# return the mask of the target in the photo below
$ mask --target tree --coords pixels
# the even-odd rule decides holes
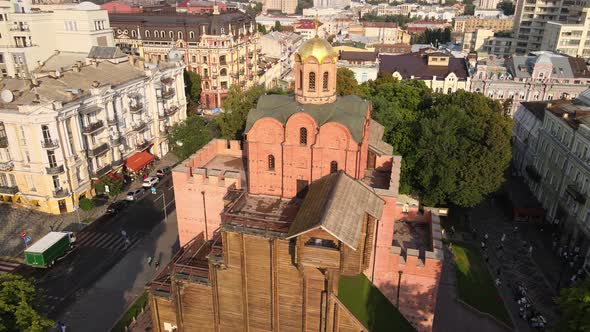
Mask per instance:
[[[337,69],[336,84],[336,91],[338,96],[342,96],[355,94],[358,84],[354,76],[354,73],[348,68],[341,67]]]
[[[452,94],[437,96],[433,104],[422,116],[414,133],[413,156],[416,160],[411,175],[412,188],[419,194],[424,205],[451,204],[463,207],[471,207],[481,202],[486,195],[497,190],[504,181],[504,173],[511,160],[511,139],[512,120],[502,112],[501,104],[477,93],[471,93],[460,90]]]
[[[313,0],[298,0],[298,4],[296,8],[296,14],[302,14],[303,9],[312,8],[313,6]]]
[[[266,34],[267,32],[266,27],[263,25],[259,23],[258,22],[257,28],[258,26],[258,32],[263,33],[261,34]]]
[[[106,186],[108,186],[109,190],[108,196],[113,197],[114,197],[123,192],[123,185],[122,180],[118,179],[107,176],[105,177],[95,184],[95,189],[98,193],[102,193],[106,192],[105,187]]]
[[[95,202],[88,198],[84,197],[79,200],[79,207],[84,211],[89,211],[95,208]]]
[[[37,310],[36,305],[37,292],[32,281],[18,275],[7,273],[5,274],[0,274],[0,331],[15,332],[19,331],[36,332],[43,332],[54,326],[54,322],[40,315]]]
[[[558,306],[561,314],[558,322],[555,331],[572,332],[586,332],[590,331],[590,320],[587,318],[590,317],[590,279],[587,279],[570,288],[563,289],[560,293],[556,300]]]
[[[499,8],[500,9],[503,11],[504,15],[509,16],[513,15],[515,10],[514,2],[505,0],[500,3]]]
[[[232,85],[229,90],[227,98],[223,102],[224,112],[218,116],[215,120],[221,132],[221,136],[225,139],[241,139],[244,131],[248,112],[252,109],[256,107],[259,97],[264,93],[264,89],[262,87],[256,86],[244,91],[239,85]]]
[[[188,158],[211,140],[211,134],[206,123],[202,117],[195,115],[189,117],[183,122],[178,123],[173,126],[170,132],[168,139],[172,148],[172,152],[181,160]]]
[[[273,30],[276,31],[281,32],[282,30],[282,26],[280,22],[280,21],[276,20],[278,21],[275,21],[275,26],[274,24]]]
[[[261,13],[263,8],[262,3],[256,3],[255,5],[251,5],[246,8],[246,14],[252,16],[256,16]]]
[[[197,106],[200,100],[201,88],[201,80],[200,76],[196,73],[191,71],[185,70],[184,73],[185,92],[187,97],[188,97],[189,103],[192,103]]]

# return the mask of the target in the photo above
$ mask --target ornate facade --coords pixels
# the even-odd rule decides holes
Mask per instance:
[[[201,107],[206,110],[221,108],[230,86],[237,85],[248,87],[258,84],[258,66],[259,36],[254,19],[241,12],[233,10],[222,12],[216,9],[212,15],[171,14],[157,15],[147,13],[139,14],[110,14],[109,18],[114,31],[116,43],[129,52],[133,52],[151,61],[165,60],[168,53],[172,48],[176,48],[182,54],[188,70],[198,73],[202,80]]]

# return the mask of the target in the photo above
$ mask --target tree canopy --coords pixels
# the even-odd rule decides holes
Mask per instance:
[[[555,329],[557,331],[570,332],[590,332],[590,320],[587,318],[590,317],[590,279],[587,279],[570,288],[563,289],[558,297],[557,296],[556,302],[559,307],[561,314],[557,325]]]
[[[242,139],[242,135],[244,131],[248,112],[252,109],[256,107],[259,97],[265,93],[264,88],[256,86],[246,90],[237,85],[232,85],[228,91],[228,95],[223,102],[224,112],[216,118],[216,124],[218,125],[222,138],[227,139]]]
[[[39,314],[35,305],[37,296],[35,286],[31,281],[24,278],[21,276],[7,273],[5,274],[0,274],[0,331],[11,332],[23,331],[30,332],[43,332],[54,326],[55,323]]]
[[[336,90],[338,96],[342,96],[355,94],[358,84],[354,76],[354,73],[348,68],[341,67],[337,69],[336,84]]]
[[[421,19],[416,17],[410,17],[407,15],[391,15],[379,16],[374,14],[368,13],[363,15],[361,19],[362,21],[381,22],[392,22],[397,23],[400,27],[405,28],[407,25],[407,23]]]
[[[195,115],[188,117],[185,121],[174,125],[171,129],[168,140],[171,147],[172,151],[180,160],[184,160],[194,153],[211,140],[212,136],[205,121],[202,117]]]
[[[201,80],[200,76],[196,73],[191,71],[185,70],[184,73],[185,93],[190,104],[197,105],[199,104],[201,91]]]
[[[437,47],[441,44],[444,44],[451,41],[451,29],[448,27],[444,29],[426,29],[422,34],[412,35],[412,44],[431,44]]]
[[[499,8],[500,9],[502,10],[504,15],[510,16],[514,14],[515,8],[514,2],[505,0],[500,3]]]

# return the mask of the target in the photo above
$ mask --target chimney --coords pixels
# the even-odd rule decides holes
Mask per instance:
[[[96,88],[100,86],[100,82],[98,81],[93,81],[92,83],[92,87]]]

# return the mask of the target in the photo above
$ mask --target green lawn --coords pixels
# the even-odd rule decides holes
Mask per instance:
[[[341,276],[339,284],[339,291],[338,298],[357,319],[371,332],[390,331],[402,332],[416,331],[411,325],[378,289],[368,280],[363,273],[353,277],[349,277]]]
[[[146,290],[141,296],[137,298],[133,305],[129,308],[117,323],[111,332],[122,332],[126,331],[125,327],[129,325],[133,320],[135,318],[141,313],[142,309],[146,307],[148,300],[148,293]]]
[[[505,322],[509,326],[513,326],[506,309],[504,303],[495,286],[492,277],[486,267],[482,256],[477,248],[470,245],[453,243],[452,248],[457,274],[457,281],[458,295],[460,299],[482,312],[489,313],[501,321]]]

